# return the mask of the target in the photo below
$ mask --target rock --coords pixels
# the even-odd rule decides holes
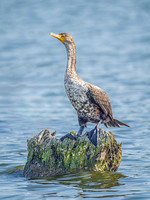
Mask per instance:
[[[94,145],[91,136],[91,132],[87,132],[82,136],[75,140],[67,137],[61,139],[57,139],[55,136],[56,132],[51,134],[49,130],[45,129],[37,135],[27,141],[28,151],[27,161],[23,171],[23,175],[28,178],[47,177],[58,175],[62,174],[68,171],[72,171],[78,169],[82,169],[98,171],[102,172],[103,171],[111,171],[115,172],[118,168],[120,164],[121,160],[122,152],[122,143],[119,145],[115,139],[112,132],[107,132],[101,129],[97,137],[97,146]],[[74,131],[68,134],[71,135],[76,135]]]

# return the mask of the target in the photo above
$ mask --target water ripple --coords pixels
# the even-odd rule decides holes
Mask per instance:
[[[126,1],[113,0],[103,1],[84,1],[77,0],[74,2],[66,0],[44,1],[39,0],[25,1],[12,0],[8,4],[8,1],[0,1],[0,48],[1,52],[0,57],[0,148],[1,152],[0,157],[0,186],[3,193],[0,194],[0,199],[80,199],[85,198],[92,199],[96,198],[109,199],[149,199],[150,173],[149,155],[150,150],[149,139],[150,125],[149,121],[150,115],[150,70],[149,66],[150,60],[150,25],[149,21],[150,15],[150,5],[148,0]],[[123,142],[123,150],[122,161],[118,173],[113,173],[79,172],[69,173],[59,177],[53,177],[48,179],[28,180],[22,177],[21,173],[16,170],[17,167],[25,164],[27,153],[26,140],[46,128],[52,131],[57,130],[57,138],[72,130],[77,131],[78,125],[76,113],[73,109],[68,100],[64,90],[63,81],[66,64],[66,53],[62,44],[55,40],[49,37],[49,32],[67,32],[73,35],[76,44],[77,52],[77,71],[80,77],[87,81],[97,85],[105,90],[109,95],[112,105],[114,116],[119,119],[130,125],[131,129],[123,128],[119,129],[115,128],[110,130],[114,132],[118,142]],[[89,124],[87,130],[91,129],[93,125]]]

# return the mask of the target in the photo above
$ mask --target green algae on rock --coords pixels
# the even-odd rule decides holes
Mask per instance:
[[[119,145],[115,139],[112,132],[107,132],[101,129],[98,137],[98,142],[96,147],[89,139],[90,132],[85,133],[84,135],[75,140],[66,137],[63,141],[57,139],[53,133],[51,134],[49,130],[45,129],[34,137],[27,141],[28,150],[28,154],[27,161],[23,173],[25,177],[31,178],[44,177],[48,177],[65,173],[65,172],[74,170],[79,169],[85,169],[97,171],[116,171],[120,165],[122,153],[122,144]],[[75,134],[73,131],[69,134]]]

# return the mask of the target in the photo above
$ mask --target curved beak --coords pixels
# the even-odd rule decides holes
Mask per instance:
[[[52,33],[50,33],[50,36],[52,36],[56,38],[62,42],[63,44],[65,40],[65,37],[61,35]]]

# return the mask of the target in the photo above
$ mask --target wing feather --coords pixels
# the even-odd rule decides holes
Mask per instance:
[[[111,119],[113,114],[112,111],[110,101],[108,95],[100,88],[91,84],[88,85],[90,96],[94,103],[103,111],[105,115],[110,117]]]

